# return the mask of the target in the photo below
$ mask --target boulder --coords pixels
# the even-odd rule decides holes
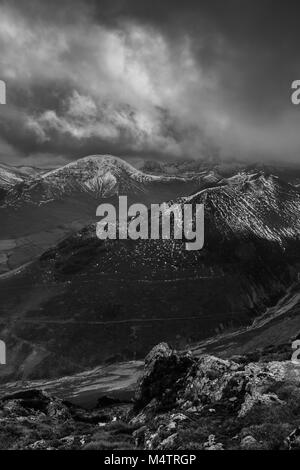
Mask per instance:
[[[150,351],[145,360],[145,364],[144,371],[135,396],[135,410],[139,410],[143,408],[155,398],[160,408],[165,409],[170,409],[174,406],[178,391],[184,384],[184,377],[190,370],[195,361],[190,355],[179,355],[174,351],[165,343],[161,343]]]

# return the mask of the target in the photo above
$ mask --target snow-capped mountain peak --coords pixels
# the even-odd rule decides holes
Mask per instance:
[[[8,189],[18,183],[22,182],[22,178],[16,175],[8,166],[4,165],[0,165],[0,188]]]

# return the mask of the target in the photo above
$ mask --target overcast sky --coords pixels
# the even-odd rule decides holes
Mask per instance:
[[[0,105],[0,160],[14,164],[34,164],[40,166],[54,166],[88,154],[107,153],[125,157],[160,158],[203,158],[213,155],[228,158],[298,161],[300,145],[300,108],[291,104],[291,82],[300,78],[300,1],[252,0],[180,0],[109,0],[87,1],[50,0],[0,1],[0,78],[7,82],[7,105]]]

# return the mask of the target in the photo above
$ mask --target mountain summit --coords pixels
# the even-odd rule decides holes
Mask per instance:
[[[188,181],[191,185],[188,191],[199,187],[199,182],[202,178],[196,177],[185,178],[168,176],[158,176],[148,175],[138,170],[127,162],[117,157],[106,155],[93,155],[81,158],[68,164],[40,175],[33,180],[18,186],[11,191],[6,200],[4,206],[13,206],[31,203],[39,205],[52,202],[59,199],[62,200],[67,197],[82,194],[87,195],[98,200],[121,194],[131,195],[144,193],[148,191],[152,191],[151,198],[155,197],[153,190],[158,188],[162,185],[166,185],[170,190],[170,197],[175,192],[181,194],[175,190],[176,185],[182,186]]]

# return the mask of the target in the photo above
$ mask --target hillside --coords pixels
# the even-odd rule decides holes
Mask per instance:
[[[167,341],[180,349],[217,334],[252,323],[254,318],[263,314],[267,307],[275,304],[297,276],[299,265],[299,222],[300,196],[296,189],[274,177],[260,174],[241,174],[213,188],[206,189],[186,198],[178,199],[180,203],[205,203],[205,245],[203,250],[190,252],[185,250],[184,240],[131,240],[102,242],[95,237],[95,226],[89,226],[63,241],[32,264],[11,275],[2,276],[0,281],[1,295],[1,333],[13,354],[11,367],[6,367],[2,380],[52,377],[75,372],[104,363],[143,358],[147,350],[160,341]]]
[[[79,229],[96,220],[96,208],[103,200],[115,202],[118,195],[127,195],[130,203],[137,202],[147,204],[168,200],[181,195],[187,195],[210,184],[203,177],[195,175],[187,178],[178,177],[150,176],[139,171],[126,162],[116,157],[96,155],[83,158],[57,169],[41,174],[36,175],[32,178],[19,180],[5,193],[6,195],[0,204],[0,215],[2,223],[0,230],[0,272],[6,272],[30,261],[48,248]]]

